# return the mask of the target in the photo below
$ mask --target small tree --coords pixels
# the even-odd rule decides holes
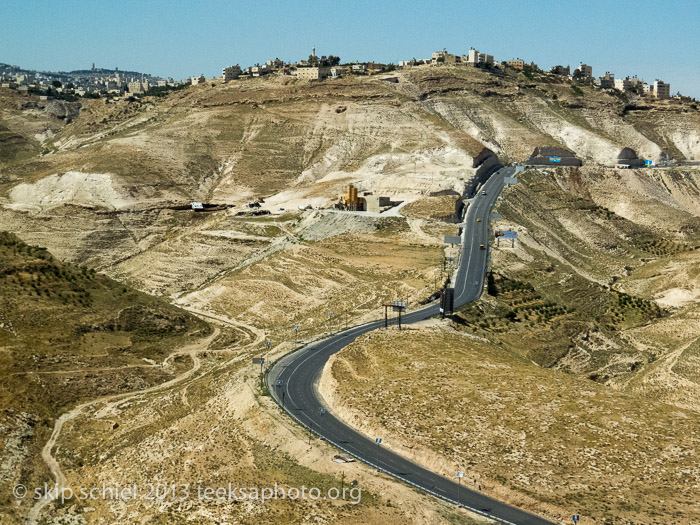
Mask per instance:
[[[62,87],[62,85],[61,81],[57,80],[53,80],[52,83],[53,87],[58,88]]]

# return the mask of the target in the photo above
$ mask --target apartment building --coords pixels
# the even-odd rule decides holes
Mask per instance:
[[[599,77],[599,85],[601,89],[610,89],[615,87],[615,82],[614,73],[606,72],[604,76]]]
[[[302,80],[322,80],[329,77],[331,74],[331,68],[322,66],[320,67],[299,67],[294,71],[293,75]]]
[[[592,78],[593,78],[592,70],[592,66],[585,64],[581,64],[578,68],[582,77],[587,79]]]
[[[269,73],[267,66],[253,66],[249,68],[249,73],[250,73],[252,77],[258,77],[263,76]]]
[[[632,84],[630,81],[629,77],[623,78],[625,79],[619,78],[614,80],[614,88],[620,91],[628,91],[632,88]]]
[[[520,71],[524,70],[525,64],[524,60],[520,59],[512,59],[514,60],[509,60],[505,62],[507,66]]]
[[[139,94],[144,93],[148,91],[150,86],[148,81],[132,81],[127,84],[129,92],[133,94]]]
[[[481,53],[477,50],[472,48],[469,51],[467,59],[467,63],[473,66],[492,65],[494,61],[494,57],[485,53]]]
[[[550,72],[556,75],[567,76],[571,75],[570,74],[570,66],[557,65],[555,66],[551,67]]]
[[[222,69],[222,75],[224,82],[228,82],[233,80],[238,79],[242,71],[239,65],[233,66],[227,66]]]
[[[666,99],[670,98],[670,84],[665,83],[662,81],[657,79],[654,83],[653,88],[653,93],[657,99]]]

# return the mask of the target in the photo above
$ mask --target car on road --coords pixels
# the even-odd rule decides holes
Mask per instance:
[[[481,193],[481,195],[487,195],[487,193],[484,189]]]
[[[480,244],[480,250],[485,250],[485,246],[484,244]]]
[[[478,218],[477,217],[476,222],[481,222],[481,220],[482,219]]]

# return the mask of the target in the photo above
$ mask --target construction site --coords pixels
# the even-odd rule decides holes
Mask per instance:
[[[366,191],[362,192],[362,196],[358,196],[358,191],[354,184],[348,184],[346,193],[339,196],[334,208],[338,210],[347,211],[361,211],[373,213],[382,213],[392,208],[401,204],[401,201],[392,201],[390,197],[374,195],[372,191]]]

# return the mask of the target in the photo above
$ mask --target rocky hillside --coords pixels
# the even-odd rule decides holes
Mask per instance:
[[[190,314],[118,283],[91,270],[59,262],[44,249],[27,245],[11,234],[0,231],[0,398],[3,409],[0,419],[0,439],[4,444],[0,456],[0,485],[8,496],[14,483],[23,483],[33,486],[46,475],[40,452],[51,432],[54,420],[83,400],[142,389],[171,379],[191,365],[186,355],[166,363],[165,359],[177,347],[208,335],[211,330],[208,325]],[[1,509],[11,500],[3,496]]]
[[[448,275],[442,237],[456,233],[454,215],[460,196],[482,163],[524,161],[534,152],[569,150],[584,162],[581,168],[530,170],[502,194],[498,227],[518,229],[518,244],[494,250],[487,297],[457,314],[449,330],[461,341],[482,341],[498,367],[511,360],[520,371],[500,393],[521,392],[517,377],[528,377],[533,396],[549,376],[561,379],[564,389],[587,383],[606,409],[624,398],[633,414],[651,414],[640,406],[650,397],[670,408],[663,421],[698,410],[696,303],[700,197],[697,172],[690,168],[619,170],[602,168],[628,146],[645,158],[700,158],[700,113],[693,103],[657,102],[572,85],[558,77],[489,72],[469,68],[424,67],[373,77],[353,77],[310,84],[280,77],[191,87],[160,97],[61,104],[0,91],[0,228],[12,232],[0,242],[0,356],[3,360],[5,417],[0,423],[6,444],[1,483],[52,479],[39,454],[52,429],[46,422],[67,411],[75,416],[61,434],[55,457],[72,483],[170,479],[218,483],[229,480],[312,480],[322,471],[325,485],[338,484],[338,467],[328,460],[336,451],[307,444],[308,435],[282,417],[260,387],[250,363],[272,339],[268,361],[293,348],[296,336],[311,339],[337,327],[378,316],[380,305],[401,297],[414,305],[427,299]],[[401,521],[445,522],[456,519],[435,507],[356,466],[346,468],[380,495],[359,507],[322,505],[322,519],[370,522],[380,513]],[[341,214],[327,209],[349,183],[402,204],[387,216]],[[149,292],[216,320],[229,334],[217,351],[205,352],[210,342],[167,359],[168,352],[207,332],[201,321],[140,292]],[[291,516],[298,522],[319,515],[317,506],[246,507],[230,504],[215,516],[223,521]],[[498,480],[499,471],[481,471],[527,500],[533,509],[545,502],[563,516],[583,485],[572,486],[568,501],[548,490],[528,492],[526,480]],[[646,504],[627,513],[598,508],[599,493],[588,492],[589,509],[602,519],[655,520]],[[78,510],[99,522],[114,522],[124,510],[104,501]],[[99,401],[100,396],[135,390],[128,402]],[[139,501],[127,509],[135,519],[151,516]],[[255,216],[246,204],[258,199],[266,216]],[[569,457],[574,459],[586,443],[567,443]],[[71,408],[85,399],[95,401],[79,415]],[[193,199],[212,206],[196,213],[188,207]],[[193,512],[169,504],[175,520]],[[200,503],[196,517],[212,518],[211,509]],[[631,451],[619,449],[621,473]],[[650,479],[665,484],[676,469]],[[9,499],[0,507],[23,516]],[[61,516],[76,509],[60,507]]]
[[[567,147],[587,164],[611,163],[624,147],[632,147],[640,156],[656,159],[665,154],[680,159],[700,159],[700,113],[694,104],[673,101],[655,102],[574,86],[551,74],[529,78],[513,72],[487,72],[467,67],[420,67],[377,77],[352,77],[311,84],[283,78],[268,78],[224,84],[194,86],[165,96],[123,100],[84,100],[78,103],[60,103],[4,92],[0,98],[0,138],[7,144],[0,159],[0,224],[26,241],[44,245],[61,258],[100,269],[156,293],[176,293],[178,278],[160,275],[155,283],[141,283],[129,268],[115,268],[120,262],[148,253],[166,265],[161,252],[181,257],[185,254],[227,256],[219,247],[190,238],[163,250],[167,232],[179,219],[177,209],[194,200],[242,208],[250,199],[265,196],[270,211],[308,206],[328,206],[350,181],[362,191],[369,190],[408,201],[441,190],[463,191],[465,183],[474,173],[474,160],[486,147],[508,161],[525,160],[540,145]]]

